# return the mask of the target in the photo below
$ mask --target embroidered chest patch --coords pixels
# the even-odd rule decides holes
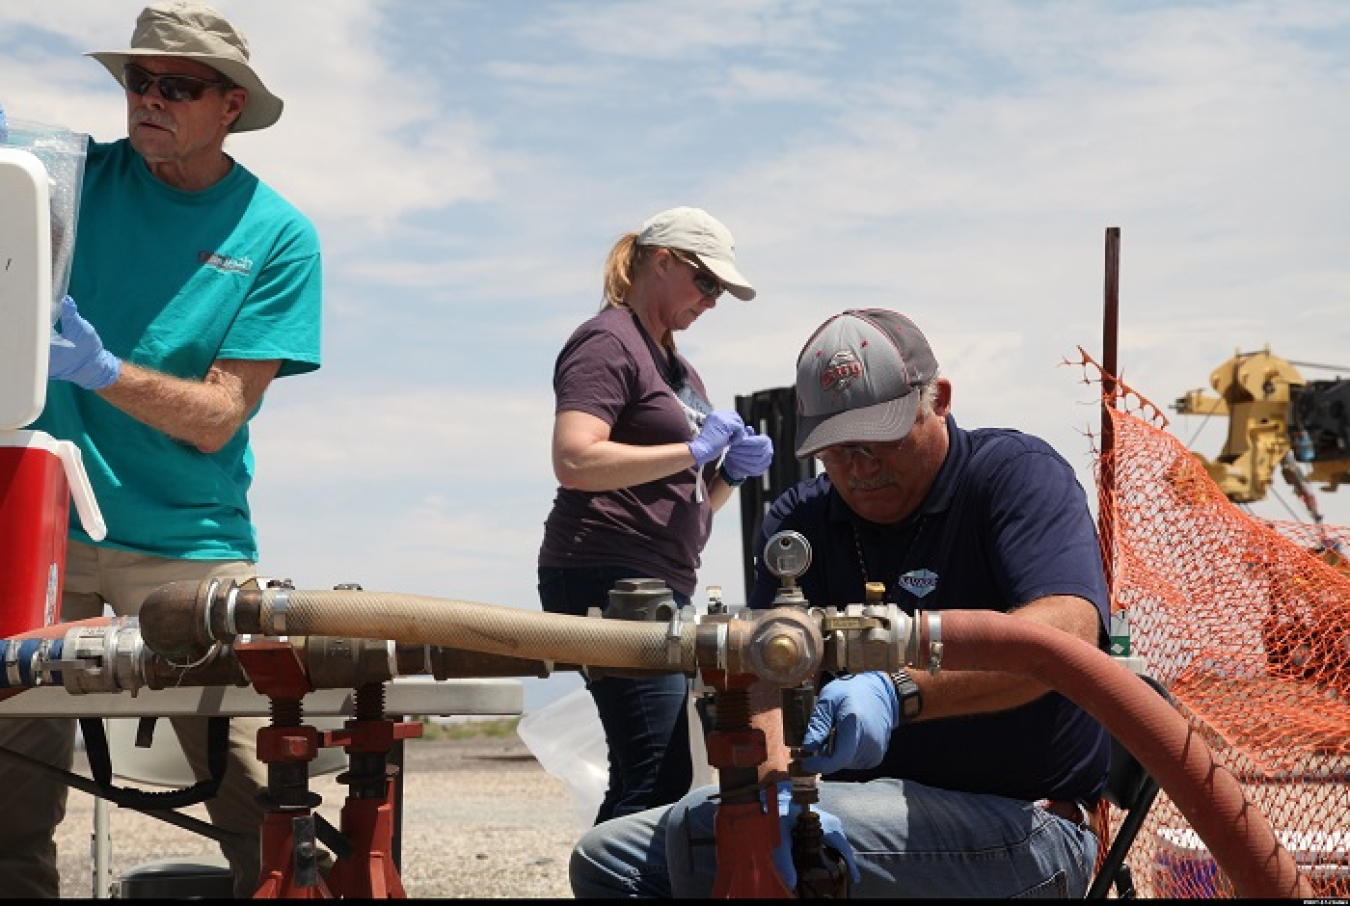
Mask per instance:
[[[901,575],[898,580],[900,588],[919,598],[923,598],[936,589],[939,578],[937,574],[927,569],[919,569]]]

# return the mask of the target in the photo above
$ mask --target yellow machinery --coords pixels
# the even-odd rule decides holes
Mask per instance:
[[[1350,482],[1350,380],[1305,381],[1292,363],[1271,354],[1268,345],[1262,352],[1238,352],[1211,373],[1210,383],[1218,397],[1193,389],[1177,400],[1173,407],[1181,415],[1228,416],[1228,434],[1222,453],[1214,460],[1196,454],[1220,489],[1235,503],[1248,503],[1265,498],[1277,467],[1320,523],[1321,519],[1307,482],[1321,482],[1325,491],[1334,491],[1342,482]]]

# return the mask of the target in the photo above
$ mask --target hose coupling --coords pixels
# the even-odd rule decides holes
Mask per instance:
[[[64,637],[59,660],[52,662],[49,669],[53,672],[59,671],[64,688],[72,694],[105,693],[139,690],[146,685],[146,660],[149,654],[142,640],[138,617],[111,618],[106,626],[71,628]]]

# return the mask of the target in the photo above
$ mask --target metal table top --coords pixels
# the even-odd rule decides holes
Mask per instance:
[[[71,694],[62,687],[30,688],[0,702],[0,717],[121,717],[201,715],[248,716],[269,716],[269,700],[249,687],[210,686],[117,693]],[[523,685],[520,680],[495,678],[435,680],[426,676],[401,677],[385,684],[385,712],[392,715],[464,716],[517,716],[523,712]],[[351,716],[354,708],[354,691],[349,689],[316,690],[303,699],[303,711],[306,716]]]

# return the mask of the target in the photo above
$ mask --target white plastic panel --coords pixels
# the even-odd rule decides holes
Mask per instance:
[[[49,181],[42,163],[30,152],[0,146],[0,430],[24,427],[40,414],[45,403],[52,302],[52,264]]]

